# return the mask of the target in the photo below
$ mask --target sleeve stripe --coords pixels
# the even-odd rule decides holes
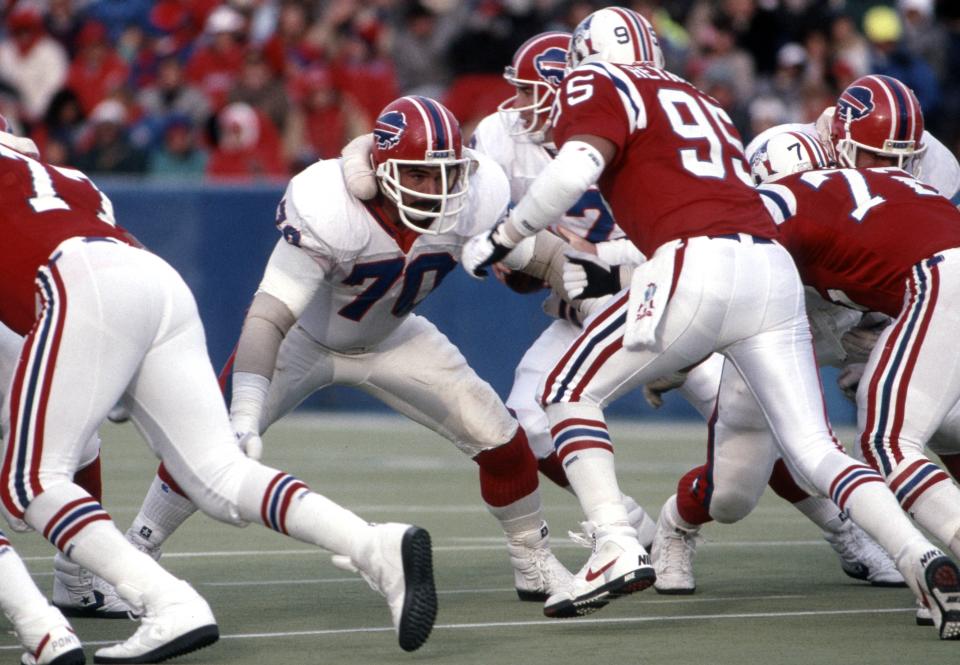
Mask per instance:
[[[766,185],[758,189],[759,193],[764,199],[767,208],[776,223],[781,224],[796,214],[796,200],[793,194],[787,188],[775,185]]]
[[[632,80],[618,68],[605,63],[596,62],[583,66],[609,78],[617,90],[625,109],[631,133],[639,129],[645,128],[647,121],[645,107],[642,97]]]

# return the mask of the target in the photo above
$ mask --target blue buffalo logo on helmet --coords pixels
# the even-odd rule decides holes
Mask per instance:
[[[396,111],[390,111],[380,116],[377,120],[373,131],[374,137],[378,148],[385,150],[392,148],[398,144],[406,128],[407,124],[405,116],[402,112]]]
[[[554,86],[559,86],[563,78],[566,64],[566,51],[558,48],[549,48],[534,58],[534,65],[538,74],[541,79]]]
[[[837,104],[840,115],[852,121],[858,120],[867,116],[876,108],[873,99],[873,93],[869,88],[861,86],[851,86],[844,91],[838,100]]]

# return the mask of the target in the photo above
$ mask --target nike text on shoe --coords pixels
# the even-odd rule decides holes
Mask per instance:
[[[573,576],[553,554],[549,547],[549,531],[545,522],[537,529],[521,533],[508,535],[508,550],[514,571],[515,588],[520,601],[544,602],[550,596],[570,587],[573,582]]]
[[[906,586],[906,582],[898,570],[892,558],[869,535],[848,518],[843,524],[842,528],[836,532],[825,532],[824,537],[839,556],[843,572],[852,578],[867,581],[874,586],[889,587],[899,587]]]
[[[80,640],[60,613],[52,609],[48,618],[56,622],[40,637],[34,648],[34,640],[25,633],[32,632],[33,626],[22,634],[20,638],[26,648],[33,648],[32,653],[24,653],[20,661],[22,665],[84,665],[86,661]]]
[[[594,551],[584,566],[575,577],[569,590],[564,590],[549,597],[544,607],[544,615],[553,618],[569,618],[586,615],[605,606],[610,600],[648,588],[655,580],[655,574],[649,556],[636,539],[636,532],[631,526],[606,528],[601,527],[596,530]]]
[[[926,561],[926,554],[921,560],[925,584],[928,595],[926,599],[930,607],[935,626],[942,640],[960,640],[960,569],[947,557],[942,554]]]
[[[139,628],[128,640],[110,647],[99,649],[94,655],[94,663],[121,664],[156,663],[206,647],[219,639],[219,631],[214,617],[206,601],[186,582],[181,581],[155,599],[144,604],[146,608]],[[128,595],[122,586],[117,591],[122,595]]]
[[[129,618],[133,612],[131,607],[118,597],[110,585],[92,573],[66,558],[63,554],[58,553],[54,561],[53,603],[66,617],[100,618]]]
[[[403,524],[388,523],[373,525],[372,535],[352,558],[340,555],[332,557],[333,563],[340,568],[360,573],[372,588],[383,595],[387,600],[400,647],[406,651],[414,651],[424,644],[429,636],[436,618],[437,602],[432,565],[432,551],[429,533],[420,527]]]
[[[696,587],[692,561],[696,550],[698,531],[685,529],[677,525],[670,519],[669,511],[665,508],[661,511],[657,524],[657,532],[653,542],[651,557],[656,574],[655,590],[660,594],[673,595],[688,595],[695,593]]]

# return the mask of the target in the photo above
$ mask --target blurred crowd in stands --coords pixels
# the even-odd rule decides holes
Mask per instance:
[[[400,94],[422,94],[441,100],[459,117],[466,133],[512,91],[501,76],[515,49],[529,36],[548,29],[570,30],[595,8],[613,3],[571,0],[5,0],[0,38],[0,112],[37,142],[46,161],[76,167],[93,174],[222,179],[285,178],[316,159],[336,156],[347,139],[369,130],[380,109]],[[928,128],[956,152],[960,145],[960,0],[644,0],[624,3],[653,20],[671,69],[713,95],[729,112],[746,140],[773,123],[814,120],[850,81],[869,72],[893,75],[912,87],[923,106]]]

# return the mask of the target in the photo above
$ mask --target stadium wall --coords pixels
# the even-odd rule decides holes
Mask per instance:
[[[236,341],[244,315],[278,235],[273,224],[275,208],[283,193],[284,183],[223,185],[129,181],[97,178],[98,184],[113,201],[118,222],[178,269],[195,294],[206,331],[211,358],[217,371],[226,362]],[[541,311],[542,294],[517,295],[491,278],[479,283],[457,268],[415,311],[431,320],[462,351],[473,368],[505,398],[512,382],[513,369],[526,349],[550,321]],[[649,408],[638,391],[619,400],[608,410],[611,416],[665,419],[700,419],[697,413],[680,397],[672,394],[658,412]],[[355,389],[337,388],[323,391],[307,400],[303,408],[333,411],[384,411],[387,407]],[[828,406],[835,425],[855,423],[855,410],[835,388],[834,371],[825,372]]]

